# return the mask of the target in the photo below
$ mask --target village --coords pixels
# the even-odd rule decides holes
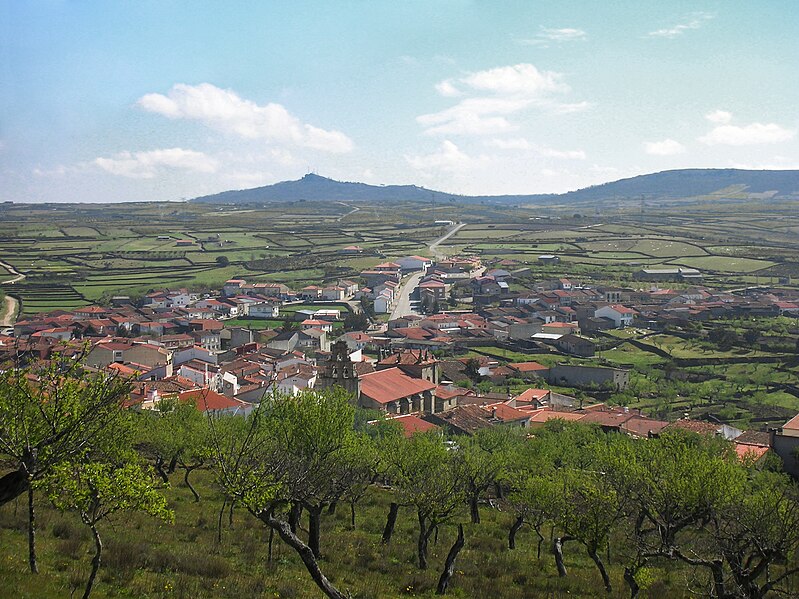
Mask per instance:
[[[381,262],[362,271],[358,281],[345,280],[293,290],[281,283],[248,282],[242,278],[229,279],[216,295],[194,293],[186,289],[157,289],[136,300],[118,295],[109,306],[94,305],[70,311],[58,310],[15,322],[12,334],[0,336],[0,363],[21,365],[59,353],[74,356],[87,366],[136,381],[127,405],[140,409],[150,409],[167,396],[193,401],[200,410],[247,414],[269,393],[295,395],[306,389],[340,386],[349,391],[356,406],[384,414],[400,423],[407,435],[436,428],[467,436],[490,426],[538,427],[553,419],[599,424],[603,429],[640,437],[654,436],[668,428],[681,428],[733,440],[740,455],[760,459],[771,449],[782,458],[788,473],[799,474],[794,448],[799,444],[799,416],[780,426],[739,428],[712,416],[653,417],[641,409],[606,401],[616,393],[630,393],[632,367],[612,366],[597,356],[615,332],[668,330],[677,335],[712,319],[799,316],[799,292],[790,289],[756,288],[719,292],[701,285],[701,272],[689,269],[645,270],[635,273],[636,287],[584,285],[569,278],[537,279],[533,268],[502,259],[486,265],[475,255],[429,258],[413,255]],[[512,356],[529,355],[529,359],[504,358],[480,349],[497,348]],[[358,245],[339,249],[344,255],[364,252]],[[556,255],[540,255],[540,265],[558,262]],[[270,328],[251,327],[257,319],[274,323]]]

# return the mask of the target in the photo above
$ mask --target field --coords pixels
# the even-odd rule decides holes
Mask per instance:
[[[229,277],[283,282],[294,288],[356,277],[359,271],[385,260],[411,254],[429,255],[428,245],[445,231],[432,223],[439,218],[467,224],[440,247],[446,253],[464,252],[482,255],[484,261],[509,260],[541,277],[568,275],[588,282],[623,283],[639,268],[684,266],[702,270],[706,284],[723,288],[775,283],[799,276],[799,210],[795,202],[772,203],[762,206],[744,203],[726,204],[718,201],[658,209],[616,206],[588,216],[573,213],[566,207],[495,205],[362,205],[353,213],[350,205],[333,202],[299,202],[261,207],[210,206],[184,203],[149,203],[116,205],[3,205],[0,211],[0,259],[27,275],[26,280],[4,288],[22,300],[23,315],[105,301],[116,294],[137,296],[162,287],[218,288]],[[543,253],[558,254],[561,265],[541,266],[536,258]],[[364,247],[364,254],[348,256],[338,251],[349,244]]]
[[[217,525],[223,498],[213,485],[211,474],[200,470],[192,475],[203,499],[196,504],[177,473],[166,494],[175,513],[174,526],[135,514],[116,518],[100,527],[105,543],[104,558],[92,597],[217,598],[267,597],[304,599],[322,597],[294,551],[275,538],[272,562],[268,558],[269,534],[265,526],[243,510],[235,509],[232,526],[225,510],[222,520],[222,542],[217,544]],[[334,515],[323,516],[322,569],[340,589],[349,591],[354,599],[394,599],[398,597],[433,597],[441,566],[455,536],[454,526],[443,526],[436,542],[430,544],[430,569],[421,572],[415,563],[417,524],[413,510],[402,508],[391,545],[382,545],[380,540],[390,498],[385,492],[374,488],[357,507],[356,530],[350,528],[348,507],[342,504]],[[514,514],[482,506],[483,523],[466,525],[466,544],[457,561],[448,596],[458,598],[521,599],[531,597],[595,597],[602,584],[594,565],[579,547],[570,545],[565,554],[569,577],[558,578],[552,557],[544,546],[539,559],[535,534],[526,528],[520,530],[515,551],[507,549],[507,535]],[[83,590],[93,549],[90,533],[77,516],[56,512],[43,499],[38,505],[40,575],[31,575],[27,569],[26,510],[21,499],[18,507],[11,503],[0,509],[0,596],[24,599],[57,599]],[[667,569],[654,569],[658,581],[640,597],[688,597],[685,569],[671,564]],[[609,569],[615,585],[614,592],[602,596],[613,598],[627,597],[629,593],[622,580],[623,567],[614,554],[619,538],[610,554]]]

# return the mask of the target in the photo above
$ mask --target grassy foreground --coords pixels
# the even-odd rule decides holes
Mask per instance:
[[[210,472],[194,472],[202,501],[196,504],[177,474],[166,494],[175,513],[175,525],[166,524],[140,514],[120,516],[101,525],[106,547],[93,597],[181,598],[224,597],[316,598],[322,596],[293,550],[275,538],[272,563],[268,561],[269,530],[243,510],[236,509],[231,527],[225,510],[221,545],[217,544],[217,523],[223,496],[213,487]],[[432,597],[444,559],[457,534],[454,526],[442,528],[437,542],[430,545],[430,569],[421,572],[416,566],[416,515],[409,509],[402,509],[392,543],[385,547],[380,541],[390,499],[388,493],[376,488],[357,507],[357,528],[351,531],[349,505],[341,504],[334,515],[323,515],[322,551],[324,572],[342,590],[350,592],[353,598]],[[569,576],[559,579],[546,543],[538,560],[536,535],[525,527],[518,535],[516,550],[507,549],[507,533],[514,515],[484,506],[481,525],[467,524],[465,548],[459,556],[448,596],[464,598],[593,597],[627,597],[629,593],[622,580],[622,567],[610,555],[610,573],[615,586],[613,593],[606,594],[594,565],[577,544],[568,546],[565,553]],[[40,575],[29,574],[27,560],[26,504],[24,496],[0,509],[0,597],[42,599],[81,595],[89,571],[92,548],[90,533],[75,515],[54,510],[43,498],[38,503]],[[641,597],[687,597],[690,572],[675,564],[668,564],[668,570],[655,570],[657,580]]]

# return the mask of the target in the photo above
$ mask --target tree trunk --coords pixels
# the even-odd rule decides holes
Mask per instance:
[[[330,515],[334,515],[336,511],[337,505],[337,501],[332,501],[329,506],[327,513]]]
[[[323,574],[315,557],[310,547],[292,532],[288,523],[277,519],[269,512],[262,512],[258,514],[259,518],[278,533],[282,540],[296,551],[302,560],[313,580],[326,596],[332,599],[347,599],[346,595],[337,590]]]
[[[299,521],[302,513],[302,506],[297,502],[292,504],[289,514],[289,518],[288,523],[290,527],[292,534],[296,534],[299,525]]]
[[[509,534],[508,541],[508,545],[509,549],[515,549],[516,547],[515,538],[516,540],[516,535],[523,525],[524,523],[524,518],[521,516],[517,516],[517,517],[510,529]]]
[[[592,549],[587,549],[588,554],[594,562],[598,569],[602,578],[603,582],[606,592],[611,593],[612,591],[612,585],[609,576],[603,563],[601,559],[598,555],[596,551]]]
[[[224,513],[227,503],[227,497],[225,497],[218,516],[217,537],[217,543],[221,545],[222,537],[222,521]]]
[[[557,570],[560,577],[565,577],[567,574],[567,570],[563,558],[563,545],[572,538],[564,535],[563,537],[558,537],[553,540],[552,550],[555,560]]]
[[[172,457],[169,464],[167,471],[170,474],[174,473],[177,467],[178,460],[178,456],[177,455]]]
[[[191,484],[189,480],[189,476],[193,468],[185,468],[184,481],[187,486],[193,494],[195,502],[200,502],[200,496],[196,490]]]
[[[398,515],[400,504],[392,502],[390,508],[386,523],[382,537],[382,543],[387,544],[390,542],[395,526]]]
[[[29,484],[28,476],[23,468],[9,473],[0,478],[0,506],[12,501],[27,491]]]
[[[630,599],[637,599],[638,595],[640,591],[640,587],[634,577],[634,573],[632,569],[628,567],[625,567],[624,574],[624,579],[627,583],[630,589]]]
[[[479,494],[473,494],[469,499],[470,512],[471,518],[471,522],[474,524],[479,524],[480,522],[479,506],[478,505],[479,498]]]
[[[355,531],[356,525],[356,518],[355,501],[351,499],[350,504],[350,519],[351,529]]]
[[[307,507],[307,509],[309,516],[309,540],[308,544],[316,560],[321,558],[320,546],[321,524],[321,515],[324,505],[317,505],[319,506]]]
[[[28,492],[28,514],[29,518],[28,525],[28,535],[29,563],[30,569],[32,573],[38,573],[38,567],[36,551],[36,529],[33,487],[29,485],[27,490]]]
[[[101,564],[101,557],[103,545],[97,529],[95,525],[91,525],[91,528],[95,544],[95,554],[91,562],[92,566],[91,572],[84,592],[83,599],[88,599],[92,589],[96,576]]]
[[[494,486],[495,486],[495,492],[498,500],[499,499],[504,499],[504,491],[501,483],[497,482],[496,482]]]
[[[268,543],[268,563],[272,564],[273,558],[273,548],[274,532],[274,528],[270,527],[270,531]]]
[[[423,570],[427,569],[428,565],[427,556],[428,544],[429,538],[434,526],[427,526],[426,519],[424,515],[420,512],[418,513],[419,525],[419,534],[417,546],[417,552],[419,568]]]
[[[164,469],[164,462],[162,456],[157,456],[155,460],[155,468],[164,483],[167,484],[169,483],[169,479],[168,475]]]
[[[540,528],[535,528],[534,530],[539,538],[537,546],[537,559],[541,560],[541,553],[542,543],[544,542],[545,538],[539,529]]]
[[[230,503],[229,509],[228,520],[229,528],[233,528],[234,522],[234,509],[236,501],[235,499],[232,499]]]
[[[465,543],[464,537],[463,524],[458,524],[458,536],[455,542],[451,548],[446,559],[444,569],[439,579],[436,594],[441,595],[445,594],[450,580],[453,574],[455,561],[458,555]]]

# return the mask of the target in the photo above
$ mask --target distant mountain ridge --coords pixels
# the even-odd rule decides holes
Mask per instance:
[[[513,203],[580,203],[614,199],[676,199],[703,196],[738,199],[761,196],[766,197],[799,198],[799,170],[689,169],[679,169],[637,176],[560,194],[501,195],[497,196],[466,196],[436,191],[413,185],[394,185],[378,186],[355,182],[341,182],[314,174],[308,174],[296,181],[286,181],[258,188],[231,191],[195,198],[191,202],[221,204],[245,204],[302,201],[368,201],[391,202],[416,201],[442,201]]]

